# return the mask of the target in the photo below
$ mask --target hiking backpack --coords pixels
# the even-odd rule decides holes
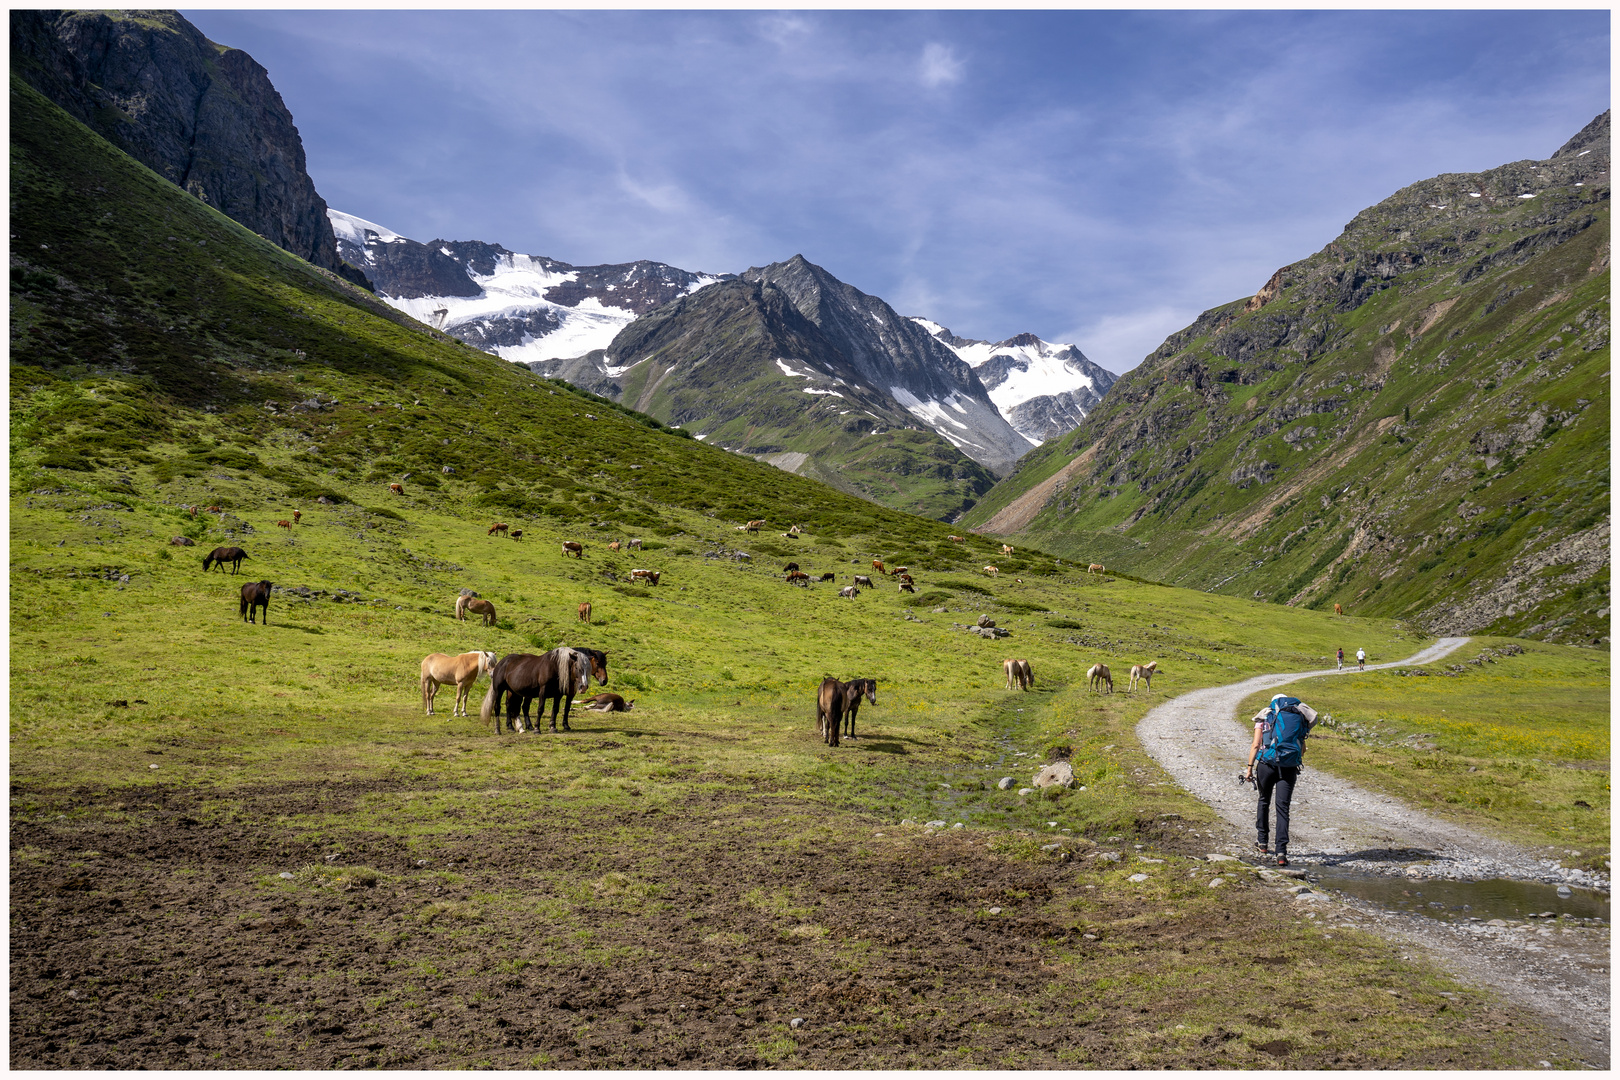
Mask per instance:
[[[1261,749],[1257,756],[1258,760],[1279,768],[1301,767],[1304,743],[1310,727],[1310,718],[1299,709],[1302,704],[1298,698],[1279,695],[1271,700]]]

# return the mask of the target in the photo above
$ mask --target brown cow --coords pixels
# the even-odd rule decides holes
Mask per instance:
[[[486,536],[498,533],[506,534],[510,527],[505,523],[497,521],[491,525],[487,531]]]
[[[207,512],[212,513],[221,513],[222,511],[220,506],[215,505],[207,508]]]
[[[578,613],[579,620],[588,624],[591,622],[592,605],[589,601],[579,604]]]
[[[821,582],[836,581],[836,574],[832,572],[824,572],[819,579]]]
[[[621,548],[621,544],[619,540],[615,540],[607,545],[609,551],[618,552]]]
[[[1337,615],[1342,615],[1343,613],[1342,605],[1337,603],[1334,606],[1334,613]]]
[[[389,490],[396,495],[402,495],[404,494],[402,485],[398,483],[389,483]]]
[[[519,541],[523,538],[523,530],[519,529],[512,529],[510,532],[510,538]]]
[[[766,519],[755,519],[746,523],[745,529],[749,532],[757,532],[766,525]]]
[[[570,540],[561,542],[562,553],[565,558],[571,553],[577,558],[583,558],[583,545],[579,542]]]
[[[809,581],[809,575],[801,571],[795,569],[790,571],[786,574],[785,581],[792,583],[802,581],[806,582]]]
[[[301,516],[301,511],[295,509],[292,513],[292,519],[295,524],[299,523]]]
[[[280,520],[276,523],[277,526],[291,531],[292,525],[290,521],[286,520]]]
[[[626,701],[619,695],[610,692],[597,694],[583,705],[584,708],[604,712],[627,712],[633,709],[634,701]]]
[[[908,575],[909,571],[909,567],[903,566],[898,566],[888,571],[890,574],[904,576]]]
[[[908,585],[914,584],[914,578],[908,573],[898,573],[899,580]]]
[[[886,573],[883,562],[880,560],[874,559],[871,564],[873,569],[877,571],[880,575]]]
[[[661,571],[656,571],[644,569],[631,569],[631,581],[645,581],[654,586],[657,586],[661,577]]]

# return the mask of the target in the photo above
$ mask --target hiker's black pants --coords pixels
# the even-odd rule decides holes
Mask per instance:
[[[1281,851],[1287,847],[1289,839],[1290,803],[1299,772],[1299,767],[1279,767],[1260,761],[1255,768],[1259,795],[1256,825],[1259,843],[1266,843],[1270,834],[1269,823],[1270,810],[1275,794],[1276,816],[1275,849]]]

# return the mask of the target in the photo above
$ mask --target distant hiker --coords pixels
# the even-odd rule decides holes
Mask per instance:
[[[1256,784],[1258,792],[1256,852],[1264,856],[1268,850],[1270,808],[1275,794],[1276,814],[1275,851],[1277,867],[1288,866],[1286,851],[1288,845],[1291,797],[1300,772],[1305,739],[1316,719],[1315,711],[1295,698],[1279,695],[1254,716],[1255,730],[1245,780]]]
[[[1344,652],[1341,646],[1337,651],[1337,662],[1338,670],[1342,670],[1344,666]]]
[[[1365,670],[1365,664],[1366,654],[1364,648],[1357,648],[1356,657],[1358,664],[1358,670]]]

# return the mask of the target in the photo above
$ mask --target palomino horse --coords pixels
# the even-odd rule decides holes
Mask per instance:
[[[1336,603],[1334,606],[1334,614],[1343,616],[1343,609],[1341,604]]]
[[[422,660],[420,668],[420,684],[426,715],[435,715],[434,700],[440,686],[454,684],[458,690],[452,716],[468,717],[467,704],[470,693],[480,674],[491,674],[496,660],[496,653],[488,651],[475,651],[452,656],[440,653],[429,654]]]
[[[263,624],[268,626],[268,606],[272,585],[268,580],[245,584],[241,587],[239,612],[244,621],[255,622],[256,609],[263,608]]]
[[[211,565],[217,564],[223,573],[225,563],[230,562],[232,566],[232,574],[238,573],[241,560],[248,558],[247,552],[238,547],[217,547],[204,558],[203,565],[205,572],[209,570]]]
[[[591,676],[596,675],[600,685],[606,682],[606,655],[594,650],[578,650],[560,646],[545,654],[510,654],[499,661],[492,672],[491,684],[481,704],[481,719],[486,722],[494,721],[495,733],[500,734],[499,710],[502,697],[507,699],[506,715],[507,731],[532,730],[529,720],[530,703],[539,699],[535,723],[544,713],[546,701],[552,699],[551,732],[557,732],[557,713],[561,707],[564,731],[570,730],[569,715],[574,697],[588,690]]]
[[[1015,549],[1011,546],[1004,543],[1001,547],[1001,553],[1005,555],[1011,555],[1015,553]]]
[[[1006,659],[1004,663],[1004,670],[1007,680],[1006,689],[1012,689],[1016,688],[1027,691],[1033,682],[1032,670],[1027,660],[1019,659]]]
[[[579,605],[578,612],[579,620],[587,624],[591,623],[592,606],[590,602],[584,602]]]
[[[615,552],[620,551],[622,546],[619,540],[615,539],[607,545],[608,550]]]
[[[1113,685],[1110,670],[1105,664],[1099,663],[1090,668],[1087,673],[1088,685],[1091,690],[1098,691],[1101,685],[1106,684],[1108,693],[1113,693]]]
[[[1139,682],[1143,683],[1147,690],[1151,691],[1151,679],[1157,671],[1158,663],[1154,661],[1146,664],[1139,664],[1131,666],[1128,690],[1134,693]]]
[[[983,568],[983,572],[989,576],[994,577],[998,575],[998,568],[992,565],[987,565]]]
[[[1100,574],[1105,573],[1105,568],[1103,564],[1097,564],[1093,563],[1088,565],[1087,574]]]
[[[470,612],[484,616],[484,626],[494,625],[496,618],[496,610],[490,601],[464,595],[459,595],[456,601],[455,608],[456,620],[461,621],[466,621],[466,614]]]

